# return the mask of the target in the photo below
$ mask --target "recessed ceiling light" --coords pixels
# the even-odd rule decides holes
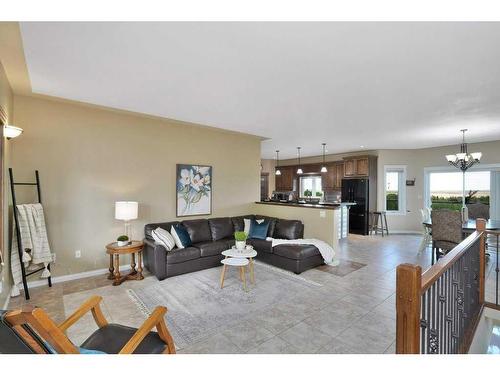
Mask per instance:
[[[363,144],[362,146],[361,144],[360,148],[364,148]]]

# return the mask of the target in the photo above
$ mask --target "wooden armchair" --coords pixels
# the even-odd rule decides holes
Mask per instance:
[[[2,323],[7,324],[16,336],[26,344],[33,353],[49,353],[54,351],[60,354],[80,354],[82,348],[86,351],[97,351],[109,354],[175,354],[175,345],[166,325],[164,318],[168,308],[161,306],[157,307],[153,312],[138,329],[116,324],[110,324],[104,316],[100,307],[101,296],[93,296],[84,303],[70,316],[62,323],[58,325],[49,317],[43,309],[30,307],[5,313],[2,318]],[[96,323],[99,328],[79,347],[75,346],[69,339],[66,334],[67,329],[75,323],[88,312],[91,312]],[[155,326],[158,332],[151,332]]]

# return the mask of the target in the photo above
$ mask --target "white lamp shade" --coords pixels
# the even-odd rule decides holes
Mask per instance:
[[[457,160],[457,156],[455,155],[446,155],[446,158],[448,162],[455,162]]]
[[[118,220],[125,220],[125,221],[137,219],[138,217],[138,202],[126,201],[115,202],[115,218]]]
[[[327,172],[327,168],[324,166],[322,166],[321,171],[321,173],[326,173]]]
[[[480,152],[473,152],[475,153],[471,153],[472,158],[475,160],[480,160],[482,156],[482,153]]]
[[[10,125],[5,125],[3,131],[5,137],[11,139],[9,138],[14,138],[20,135],[23,131],[21,128]]]
[[[300,168],[298,168],[297,173],[298,174],[303,174],[303,170]]]
[[[277,176],[281,175],[281,172],[278,168],[275,173],[275,175],[279,175]]]

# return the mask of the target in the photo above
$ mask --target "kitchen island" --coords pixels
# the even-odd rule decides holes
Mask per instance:
[[[314,204],[290,202],[266,201],[260,201],[255,204],[255,213],[261,215],[286,219],[290,219],[301,220],[304,225],[304,238],[314,238],[322,240],[331,245],[334,249],[338,249],[338,241],[347,238],[349,221],[349,207],[354,203],[342,203]]]

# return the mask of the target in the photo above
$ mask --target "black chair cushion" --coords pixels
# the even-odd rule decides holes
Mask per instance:
[[[257,252],[262,251],[269,253],[272,253],[273,251],[272,245],[272,241],[268,241],[260,239],[248,239],[247,242],[248,244],[252,245]]]
[[[229,237],[231,237],[234,233],[234,227],[230,217],[226,217],[224,218],[217,218],[208,220],[211,232],[212,239],[215,241]]]
[[[12,328],[4,319],[4,317],[7,312],[8,311],[0,310],[0,354],[34,354],[34,352],[23,340]],[[33,338],[40,344],[40,340],[35,337]],[[30,329],[28,332],[32,333]]]
[[[274,231],[274,238],[281,239],[286,239],[290,240],[302,238],[303,234],[303,225],[301,221],[297,220],[285,220],[279,219],[276,224]]]
[[[100,328],[91,335],[81,346],[86,349],[101,351],[110,354],[118,354],[123,347],[135,333],[138,329],[116,324],[110,324],[101,328]],[[150,332],[136,349],[133,354],[160,354],[164,352],[167,347],[156,332]]]
[[[273,237],[274,231],[275,231],[275,227],[277,220],[277,219],[272,217],[259,215],[255,215],[255,220],[267,220],[269,223],[267,234],[267,237]]]
[[[284,245],[278,245],[273,248],[274,254],[287,258],[291,259],[300,260],[304,259],[318,255],[321,255],[319,251],[315,246],[311,245],[288,245],[282,244]]]
[[[192,246],[183,249],[175,248],[172,250],[167,252],[167,263],[170,264],[180,263],[191,260],[195,259],[200,258],[200,249]]]
[[[159,227],[164,229],[168,231],[169,232],[171,231],[171,227],[179,223],[178,221],[173,221],[175,222],[152,223],[148,224],[145,225],[145,237],[149,239],[154,241],[154,240],[151,234],[151,231],[154,230]]]
[[[198,219],[194,220],[186,220],[181,223],[186,229],[191,239],[192,243],[196,243],[201,242],[208,241],[212,240],[212,236],[208,220],[204,219]]]
[[[232,217],[231,219],[233,224],[234,230],[235,231],[244,231],[244,219],[253,219],[256,217],[253,215],[245,215],[243,216]]]
[[[200,250],[201,257],[207,257],[212,256],[219,255],[225,250],[229,249],[231,246],[230,241],[224,239],[217,241],[209,241],[192,244]]]

